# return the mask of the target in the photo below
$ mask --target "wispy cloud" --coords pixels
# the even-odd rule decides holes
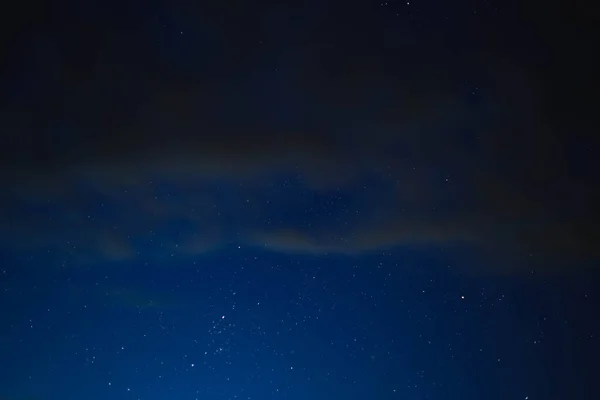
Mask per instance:
[[[62,102],[71,130],[63,136],[53,136],[43,129],[31,129],[18,105],[2,113],[3,136],[0,145],[0,176],[3,190],[0,231],[5,249],[41,250],[83,259],[122,260],[144,255],[204,254],[234,243],[285,253],[332,254],[355,254],[412,245],[450,246],[460,244],[497,254],[542,255],[544,259],[597,260],[599,244],[594,211],[598,193],[592,183],[572,173],[565,149],[569,136],[551,122],[536,75],[498,55],[472,54],[461,60],[447,58],[442,53],[413,51],[410,63],[365,57],[343,64],[343,72],[332,77],[310,57],[300,69],[288,69],[285,97],[265,82],[263,96],[251,85],[193,80],[185,87],[154,81],[150,73],[135,78],[128,69],[121,72],[145,88],[145,97],[137,96],[134,109],[115,110],[121,89],[99,65],[98,80],[82,87],[66,81]],[[479,73],[477,88],[460,79],[457,67],[468,65]],[[278,104],[290,115],[284,122],[269,108]]]

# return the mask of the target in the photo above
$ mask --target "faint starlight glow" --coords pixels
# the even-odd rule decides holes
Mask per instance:
[[[342,10],[320,1],[271,6],[248,2],[145,3],[143,8],[97,2],[39,9],[10,13],[14,54],[7,54],[0,124],[0,236],[0,372],[0,399],[160,400],[165,399],[242,400],[487,399],[596,398],[594,374],[583,366],[593,365],[598,340],[596,270],[588,266],[598,260],[597,207],[596,138],[587,142],[595,116],[587,103],[597,70],[586,22],[569,31],[549,6],[541,12],[525,3],[499,12],[493,0],[419,2],[405,1],[347,2]],[[562,13],[575,21],[579,6]]]

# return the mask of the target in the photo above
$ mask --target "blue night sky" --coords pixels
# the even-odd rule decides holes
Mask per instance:
[[[333,1],[200,3],[68,1],[60,5],[24,6],[13,14],[7,42],[11,61],[2,66],[0,132],[0,400],[278,400],[426,400],[597,399],[594,368],[599,356],[597,310],[600,254],[597,160],[596,114],[590,105],[597,69],[590,53],[592,16],[582,1],[567,9],[490,1],[337,2]]]

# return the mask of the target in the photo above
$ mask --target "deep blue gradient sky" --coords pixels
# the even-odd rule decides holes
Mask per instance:
[[[135,240],[136,255],[116,253],[123,258],[101,259],[74,239],[70,255],[62,249],[3,253],[1,295],[3,319],[1,330],[2,387],[5,398],[78,399],[164,399],[168,398],[207,399],[328,399],[333,398],[362,399],[479,399],[588,397],[594,372],[585,366],[594,362],[598,327],[593,317],[597,296],[594,274],[547,274],[545,269],[507,273],[485,267],[486,259],[460,246],[410,245],[351,255],[274,252],[241,241],[224,244],[218,249],[196,253],[178,247],[177,239],[186,228],[175,220]],[[316,196],[309,200],[310,216],[273,214],[293,225],[342,218],[353,202],[347,197]],[[90,215],[107,218],[106,206],[94,198],[78,203]],[[277,190],[292,203],[300,201],[297,187]],[[35,215],[66,221],[65,215],[53,209]],[[219,204],[226,204],[230,191],[215,188]],[[177,199],[184,194],[173,190],[170,196]],[[354,203],[365,196],[357,192]]]
[[[3,387],[8,398],[117,399],[205,398],[210,399],[251,398],[296,399],[361,398],[402,399],[446,398],[478,399],[587,397],[585,385],[573,386],[573,382],[590,383],[593,373],[580,364],[594,361],[586,351],[596,341],[592,307],[597,300],[590,284],[573,279],[567,283],[527,276],[519,280],[465,277],[458,266],[450,265],[456,255],[405,250],[356,258],[298,256],[293,258],[253,249],[229,248],[213,255],[177,261],[123,263],[101,270],[53,270],[30,275],[14,269],[3,272],[2,304],[17,305],[5,311],[2,331]]]
[[[594,366],[598,359],[598,264],[600,260],[597,116],[592,100],[598,80],[591,33],[597,13],[582,0],[565,7],[494,1],[356,1],[171,3],[73,0],[45,6],[22,3],[2,27],[10,62],[3,63],[0,118],[0,400],[148,400],[441,399],[480,400],[597,399]]]

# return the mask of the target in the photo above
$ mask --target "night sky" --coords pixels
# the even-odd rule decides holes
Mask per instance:
[[[598,63],[591,29],[600,19],[598,6],[577,0],[565,5],[493,0],[335,1],[69,1],[40,3],[23,1],[2,13],[0,116],[0,400],[256,400],[403,399],[493,400],[598,399],[600,246],[598,104]]]

